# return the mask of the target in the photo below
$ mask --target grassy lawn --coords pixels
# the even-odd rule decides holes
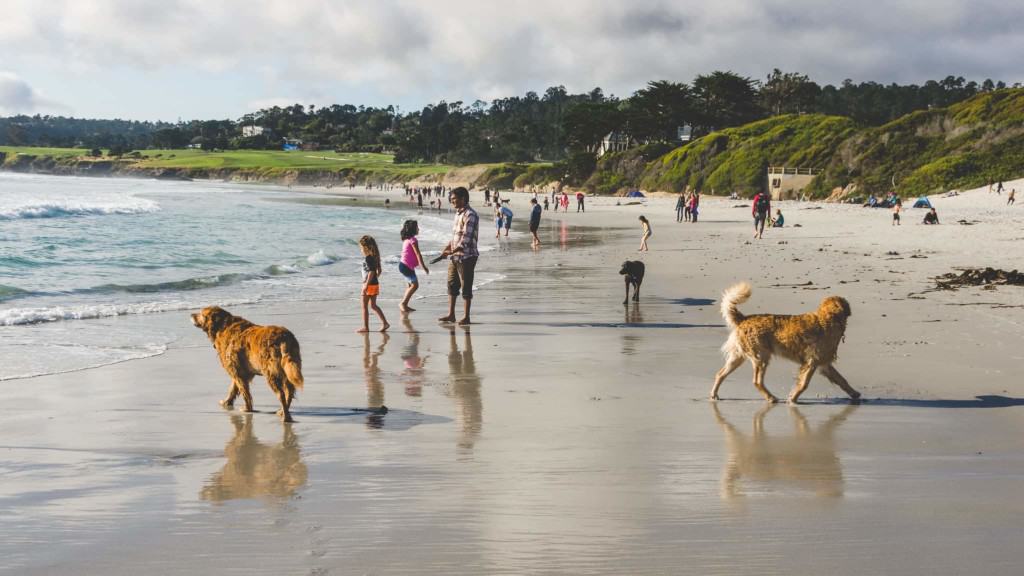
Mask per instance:
[[[363,153],[336,153],[332,151],[294,151],[234,150],[219,152],[209,152],[192,149],[175,150],[145,150],[139,151],[142,156],[138,161],[138,166],[146,168],[217,169],[229,168],[240,169],[321,170],[349,169],[390,174],[415,175],[447,173],[450,167],[436,164],[395,164],[391,154]],[[20,153],[38,156],[67,157],[85,156],[89,150],[74,149],[18,147],[0,146],[0,152],[5,152],[9,155]]]

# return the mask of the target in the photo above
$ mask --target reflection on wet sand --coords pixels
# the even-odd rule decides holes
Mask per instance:
[[[631,306],[624,306],[625,314],[624,322],[628,324],[642,324],[644,320],[641,311],[640,306],[638,302],[632,302]]]
[[[234,499],[246,499],[264,497],[285,498],[290,496],[307,482],[307,467],[302,461],[300,448],[291,423],[283,423],[283,437],[280,444],[269,446],[260,442],[253,433],[253,414],[231,414],[230,418],[234,429],[234,435],[225,446],[224,451],[227,461],[221,470],[214,474],[200,492],[200,499],[215,502],[222,502]]]
[[[424,371],[427,358],[420,356],[419,348],[420,342],[420,334],[412,327],[408,312],[402,315],[402,322],[408,337],[408,342],[403,348],[401,356],[404,366],[402,377],[406,396],[417,397],[422,396],[422,389],[424,381]]]
[[[459,349],[455,328],[450,329],[449,374],[449,382],[443,389],[445,394],[451,396],[455,401],[457,410],[456,419],[460,428],[460,435],[457,445],[462,450],[471,451],[482,427],[481,379],[476,370],[470,330],[463,326],[463,349]]]
[[[751,434],[747,437],[721,415],[717,403],[712,403],[714,415],[725,434],[729,457],[722,474],[721,493],[723,499],[737,501],[745,495],[740,484],[746,482],[748,491],[764,490],[776,492],[792,488],[812,492],[818,497],[837,498],[843,496],[843,480],[841,464],[836,452],[834,435],[836,430],[858,406],[850,404],[813,429],[798,407],[789,406],[788,411],[793,420],[795,433],[788,435],[771,435],[765,428],[765,417],[776,405],[768,405],[758,411],[754,416]]]
[[[367,408],[378,408],[384,405],[384,388],[381,378],[381,371],[379,365],[379,357],[383,352],[390,338],[387,333],[382,333],[382,340],[375,351],[371,349],[370,337],[369,333],[364,333],[364,373],[366,382],[367,398]],[[366,416],[366,424],[368,428],[381,428],[383,424],[383,414],[368,412]]]

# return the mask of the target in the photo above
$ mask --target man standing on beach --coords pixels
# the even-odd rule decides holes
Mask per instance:
[[[444,322],[456,322],[455,312],[456,300],[461,291],[464,302],[464,315],[457,323],[461,325],[471,324],[470,316],[474,273],[479,254],[478,243],[479,216],[469,205],[469,191],[464,187],[458,187],[450,191],[450,199],[456,211],[452,232],[452,239],[442,252],[441,257],[449,257],[449,263],[447,279],[449,302],[448,314],[437,320]]]
[[[770,197],[765,191],[760,191],[753,199],[752,213],[754,218],[755,238],[762,238],[763,234],[763,230],[771,208],[770,201]]]
[[[539,239],[538,232],[542,210],[535,197],[530,200],[532,206],[529,223],[529,229],[533,237],[532,242],[532,246],[537,249],[541,243]]]
[[[578,191],[576,195],[577,203],[577,213],[581,212],[581,211],[585,212],[585,208],[584,203],[585,196],[582,191]]]

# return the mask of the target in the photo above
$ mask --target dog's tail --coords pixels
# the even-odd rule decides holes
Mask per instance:
[[[296,389],[303,389],[304,381],[301,370],[301,358],[297,341],[293,339],[291,342],[284,342],[280,344],[280,348],[282,356],[282,363],[285,374],[289,380]]]
[[[729,326],[731,328],[735,329],[738,325],[745,317],[737,308],[738,305],[744,303],[750,298],[752,290],[750,284],[746,282],[741,282],[730,287],[723,292],[721,304],[721,311],[723,318]]]

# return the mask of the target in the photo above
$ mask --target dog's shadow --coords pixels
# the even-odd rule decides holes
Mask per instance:
[[[365,423],[368,428],[392,431],[404,431],[423,424],[435,424],[451,422],[452,418],[406,410],[396,410],[383,407],[377,408],[325,407],[308,407],[301,410],[293,410],[292,415],[297,421],[318,422],[326,421],[342,423]]]
[[[998,395],[979,395],[972,399],[914,399],[892,398],[862,398],[853,402],[843,398],[801,401],[800,405],[820,404],[824,405],[841,404],[862,404],[868,406],[908,407],[915,408],[954,409],[978,409],[1001,408],[1024,406],[1024,398],[1017,398]]]
[[[741,507],[747,494],[762,494],[768,492],[809,492],[819,498],[834,499],[842,497],[844,484],[840,460],[836,452],[835,439],[836,430],[859,406],[850,403],[817,426],[812,426],[798,408],[792,405],[787,408],[794,428],[788,433],[777,428],[770,432],[765,422],[766,416],[779,405],[773,404],[767,405],[755,412],[749,435],[743,432],[723,417],[716,402],[713,406],[713,415],[724,433],[728,453],[721,480],[720,491],[722,498]]]

